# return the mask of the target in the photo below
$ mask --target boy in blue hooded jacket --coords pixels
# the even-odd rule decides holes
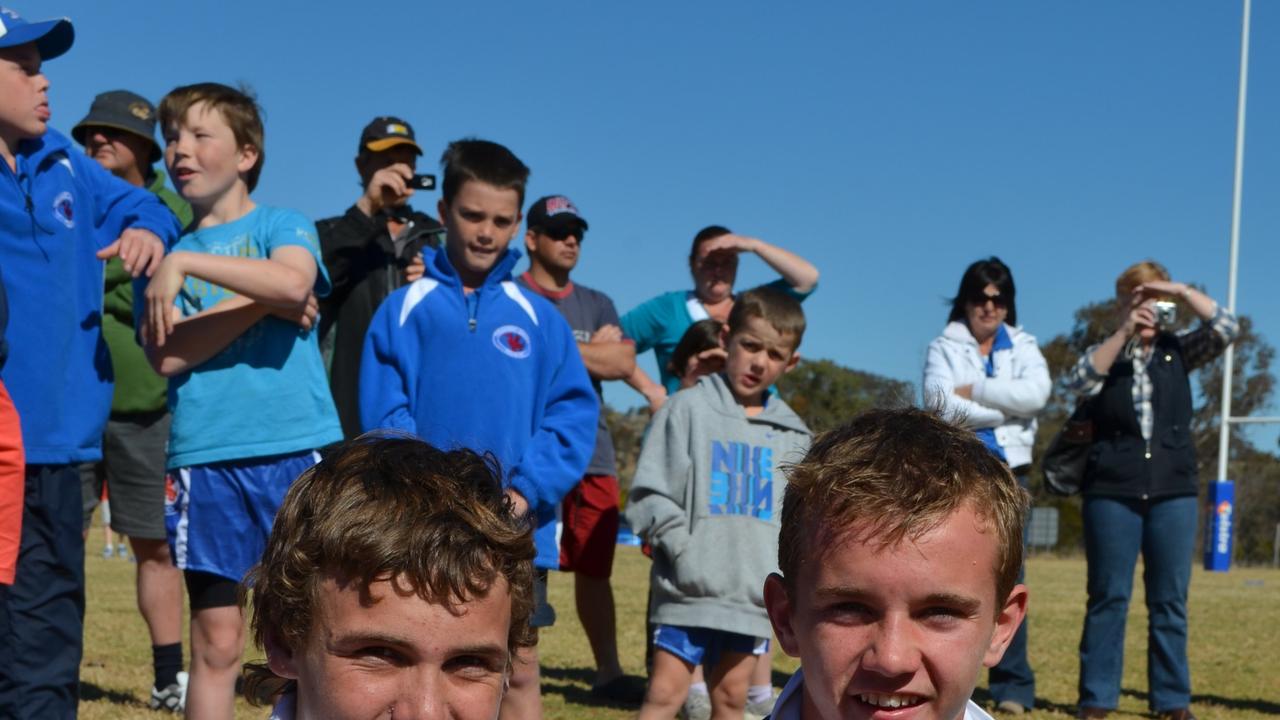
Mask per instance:
[[[75,33],[67,19],[29,23],[7,8],[0,9],[0,176],[0,259],[4,264],[11,320],[7,335],[10,352],[3,376],[21,420],[26,459],[23,525],[15,583],[6,591],[0,590],[0,613],[11,621],[0,642],[0,717],[74,717],[76,709],[84,607],[84,575],[78,463],[101,459],[101,439],[110,409],[113,375],[101,330],[103,259],[119,256],[132,276],[151,275],[178,230],[176,219],[152,193],[113,177],[93,160],[74,150],[69,138],[49,128],[48,82],[40,66],[70,49]]]
[[[451,143],[442,158],[444,180],[438,210],[447,232],[444,249],[427,255],[424,277],[390,294],[371,319],[360,366],[360,412],[363,429],[395,428],[415,434],[439,448],[463,447],[496,455],[504,471],[508,492],[518,512],[533,515],[539,577],[534,626],[552,625],[555,615],[545,600],[546,571],[560,566],[555,529],[556,507],[582,477],[594,448],[599,404],[568,324],[554,306],[540,296],[520,290],[510,274],[521,254],[507,247],[519,228],[528,168],[503,145],[469,138]],[[503,706],[503,717],[540,717],[536,650],[520,651]]]

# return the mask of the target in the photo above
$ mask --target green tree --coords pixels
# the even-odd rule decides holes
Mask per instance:
[[[897,407],[912,404],[915,394],[914,387],[909,383],[842,366],[830,360],[802,360],[794,370],[784,376],[778,383],[779,392],[813,432],[819,433],[836,427],[859,413],[874,407]]]

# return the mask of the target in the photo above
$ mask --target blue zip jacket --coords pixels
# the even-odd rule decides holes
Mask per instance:
[[[360,412],[363,429],[392,428],[408,431],[445,450],[461,447],[492,454],[500,461],[507,485],[525,496],[536,519],[537,568],[559,568],[555,512],[564,496],[580,481],[594,449],[599,405],[570,328],[556,308],[538,295],[522,292],[510,276],[520,254],[510,249],[496,264],[481,287],[466,295],[445,250],[428,254],[424,278],[391,293],[375,312],[366,336],[360,370]]]
[[[179,231],[176,217],[146,188],[136,188],[106,172],[97,162],[74,150],[66,137],[50,128],[42,138],[20,142],[16,154],[16,174],[0,161],[0,258],[8,293],[10,323],[7,332],[9,355],[3,376],[20,416],[28,464],[68,464],[101,459],[101,438],[110,411],[113,377],[109,353],[101,332],[105,265],[94,253],[114,242],[126,228],[140,228],[153,232],[169,246]]]

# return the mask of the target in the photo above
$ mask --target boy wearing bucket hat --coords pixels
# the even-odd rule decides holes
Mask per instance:
[[[181,710],[188,676],[183,671],[182,626],[182,575],[169,554],[164,521],[166,444],[169,436],[170,420],[167,404],[167,380],[155,373],[136,339],[133,314],[134,298],[132,279],[117,257],[106,264],[103,312],[103,334],[109,350],[116,379],[110,414],[103,440],[103,461],[82,466],[82,484],[86,530],[106,480],[110,492],[113,530],[128,536],[137,564],[137,604],[149,631],[152,646],[154,678],[149,705],[154,709]],[[127,90],[113,90],[96,95],[87,115],[70,132],[89,157],[118,178],[154,193],[186,227],[193,214],[188,203],[167,187],[164,172],[152,166],[161,156],[155,137],[156,112],[149,100]]]
[[[14,584],[0,593],[0,718],[68,718],[76,715],[84,606],[84,550],[78,465],[101,458],[101,442],[112,396],[112,373],[106,353],[100,354],[103,260],[118,256],[130,276],[150,275],[179,229],[175,218],[153,194],[122,182],[73,149],[69,139],[49,127],[48,81],[41,70],[41,64],[69,50],[75,35],[68,19],[29,23],[12,10],[0,7],[0,176],[0,247],[11,319],[6,338],[9,350],[4,376],[22,423],[25,492],[20,547]]]

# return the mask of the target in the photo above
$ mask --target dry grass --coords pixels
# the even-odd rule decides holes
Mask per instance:
[[[1239,568],[1227,574],[1204,573],[1197,567],[1192,581],[1190,614],[1193,708],[1199,717],[1239,719],[1270,717],[1280,714],[1280,571]],[[149,639],[133,604],[133,565],[99,557],[101,535],[91,533],[87,564],[88,594],[81,716],[88,719],[167,717],[147,710],[144,703],[151,679]],[[1038,710],[1033,717],[1069,717],[1074,707],[1077,664],[1076,650],[1084,606],[1084,560],[1035,556],[1027,566],[1033,597],[1030,656],[1038,677]],[[559,624],[543,633],[540,649],[544,666],[544,702],[546,718],[571,720],[630,718],[633,711],[591,705],[588,695],[592,661],[573,608],[571,576],[554,574],[551,583],[551,598],[559,614]],[[614,579],[619,619],[619,642],[627,672],[643,673],[644,618],[648,563],[635,548],[619,547]],[[1146,714],[1145,617],[1139,579],[1126,639],[1126,663],[1119,719]],[[796,663],[782,656],[776,662],[775,682],[781,682]],[[264,718],[268,712],[241,703],[237,718]]]

